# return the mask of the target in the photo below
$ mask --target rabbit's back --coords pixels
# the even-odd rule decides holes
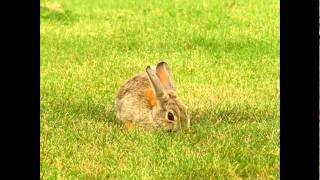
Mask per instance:
[[[154,123],[152,120],[152,116],[151,114],[152,108],[155,104],[155,95],[149,80],[147,73],[142,73],[135,76],[126,82],[120,89],[117,95],[116,102],[116,109],[117,117],[120,121],[124,122],[131,121],[137,124],[137,123],[143,126],[143,124],[150,124]]]
[[[124,84],[120,89],[117,95],[117,100],[119,100],[125,97],[126,96],[141,96],[143,91],[144,90],[148,89],[150,86],[151,88],[149,80],[146,74],[147,73],[142,73],[133,77]]]

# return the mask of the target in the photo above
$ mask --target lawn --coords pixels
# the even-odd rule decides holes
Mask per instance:
[[[134,1],[126,0],[59,0],[53,1],[41,0],[40,15],[40,108],[40,173],[41,179],[209,179],[279,179],[280,121],[279,79],[280,75],[279,58],[280,50],[279,29],[279,0],[204,0],[194,1],[172,0],[138,0]],[[191,133],[140,132],[135,130],[129,132],[116,120],[114,107],[117,91],[130,77],[142,71],[149,65],[155,65],[161,59],[166,60],[173,72],[179,98],[188,107],[191,123]]]

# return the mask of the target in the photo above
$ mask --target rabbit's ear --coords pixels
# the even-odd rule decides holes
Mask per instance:
[[[156,74],[160,80],[163,86],[167,89],[169,89],[176,90],[173,78],[171,71],[171,70],[166,62],[161,62],[157,64],[156,70]]]
[[[162,97],[164,94],[163,90],[163,86],[162,86],[160,81],[155,73],[156,72],[149,67],[151,66],[147,66],[146,71],[150,80],[153,83],[151,83],[156,93],[157,98],[158,97]]]

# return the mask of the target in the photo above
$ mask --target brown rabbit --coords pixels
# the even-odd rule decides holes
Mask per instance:
[[[147,65],[146,72],[137,75],[128,81],[126,83],[120,90],[116,99],[116,110],[117,118],[126,125],[127,128],[131,128],[135,126],[145,129],[150,129],[161,128],[170,131],[178,131],[180,128],[189,131],[190,126],[190,122],[186,107],[177,99],[173,77],[169,66],[164,62],[159,62],[155,68],[151,68]]]

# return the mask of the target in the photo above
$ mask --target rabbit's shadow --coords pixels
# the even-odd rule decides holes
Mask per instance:
[[[278,116],[274,111],[267,108],[261,108],[255,107],[249,104],[245,104],[241,105],[218,105],[214,107],[203,110],[204,109],[192,109],[190,113],[190,117],[193,122],[193,124],[200,124],[204,121],[206,121],[215,122],[220,121],[224,123],[236,123],[245,121],[246,122],[259,122],[263,121],[267,119],[273,119],[278,117]]]
[[[56,112],[57,111],[63,113],[68,116],[73,117],[75,117],[80,120],[89,120],[91,121],[107,123],[111,125],[116,125],[120,123],[116,120],[116,115],[114,107],[114,102],[109,102],[103,103],[99,102],[85,101],[71,102],[69,100],[67,104],[63,103],[60,101],[53,101],[55,102],[51,102],[50,108],[54,108]],[[47,108],[43,108],[44,112]],[[64,105],[62,107],[62,104],[66,104]]]
[[[189,113],[191,124],[191,130],[193,126],[199,127],[213,126],[216,122],[227,123],[231,123],[231,124],[245,121],[246,123],[255,122],[260,122],[269,119],[277,119],[279,115],[273,110],[269,108],[259,108],[249,104],[233,105],[217,104],[213,106],[205,109],[196,107],[189,109]],[[79,117],[79,119],[84,119],[93,121],[106,123],[115,126],[119,126],[121,123],[117,120],[116,115],[115,109],[113,101],[109,101],[105,103],[75,102],[68,103],[68,106],[63,108],[64,110],[60,112],[68,114],[72,116]],[[55,107],[59,107],[60,103],[56,101]],[[59,108],[55,110],[60,111]]]

